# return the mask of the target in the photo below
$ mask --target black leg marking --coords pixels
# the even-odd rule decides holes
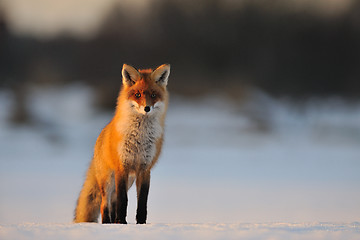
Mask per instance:
[[[103,211],[102,212],[102,222],[103,224],[107,224],[111,223],[109,215],[109,211],[108,207],[104,207]]]
[[[111,204],[111,215],[110,213],[111,219],[111,223],[115,223],[116,219],[116,201],[113,201]]]
[[[107,194],[105,189],[106,189],[105,185],[104,185],[100,187],[101,197],[101,211],[102,223],[105,224],[111,223],[110,218],[109,212],[108,201]]]
[[[116,207],[116,218],[115,223],[126,224],[127,224],[126,220],[127,210],[128,199],[127,194],[126,180],[123,178],[122,178],[117,182],[116,191],[117,196]]]
[[[137,212],[136,216],[137,224],[144,224],[146,223],[147,215],[147,204],[149,189],[149,182],[145,182],[143,183],[142,183],[138,192],[138,203]]]

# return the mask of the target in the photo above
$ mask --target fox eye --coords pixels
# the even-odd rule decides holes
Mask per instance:
[[[136,98],[140,98],[141,96],[141,94],[140,93],[136,93],[135,96]]]
[[[155,98],[156,96],[156,94],[154,92],[152,95],[151,93],[151,98]]]

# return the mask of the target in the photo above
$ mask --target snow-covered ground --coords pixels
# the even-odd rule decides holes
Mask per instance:
[[[90,239],[131,239],[136,240],[140,239],[155,240],[163,240],[192,239],[197,240],[201,239],[214,240],[262,239],[281,240],[347,240],[358,240],[360,235],[360,227],[359,223],[344,224],[322,223],[299,223],[295,224],[287,223],[241,224],[159,224],[161,223],[142,225],[129,224],[127,225],[103,225],[91,223],[73,224],[44,224],[26,223],[28,224],[4,225],[0,225],[0,235],[1,239],[22,240],[34,239],[39,240]]]
[[[135,226],[136,198],[134,188],[129,191],[128,225],[71,224],[72,215],[97,136],[111,118],[112,113],[95,111],[92,90],[82,85],[72,85],[60,88],[32,89],[28,101],[32,122],[29,126],[17,126],[7,122],[13,105],[13,95],[5,90],[0,93],[0,239],[90,239],[126,237],[132,239],[192,239],[206,238],[211,239],[269,239],[360,239],[360,114],[360,103],[348,103],[339,99],[315,100],[299,104],[275,100],[257,92],[245,102],[231,103],[220,97],[211,97],[193,100],[172,96],[167,120],[165,145],[159,162],[153,171],[149,202],[148,226]]]

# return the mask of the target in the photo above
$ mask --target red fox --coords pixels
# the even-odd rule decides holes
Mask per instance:
[[[94,155],[87,172],[86,178],[79,196],[75,212],[74,222],[96,222],[101,211],[102,223],[119,223],[126,224],[128,198],[126,193],[136,179],[137,197],[137,209],[136,218],[137,224],[145,224],[147,217],[147,204],[150,182],[150,171],[157,161],[161,151],[164,132],[164,124],[168,103],[168,92],[166,88],[170,72],[170,64],[165,64],[155,69],[137,70],[131,66],[124,64],[122,71],[122,79],[123,85],[118,96],[115,114],[112,120],[102,131],[97,139],[94,150]]]

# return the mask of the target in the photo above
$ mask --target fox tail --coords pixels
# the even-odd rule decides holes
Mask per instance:
[[[101,197],[100,190],[95,177],[94,170],[91,165],[88,171],[87,176],[77,201],[77,204],[74,215],[74,223],[85,222],[97,222],[99,215],[100,211]]]

